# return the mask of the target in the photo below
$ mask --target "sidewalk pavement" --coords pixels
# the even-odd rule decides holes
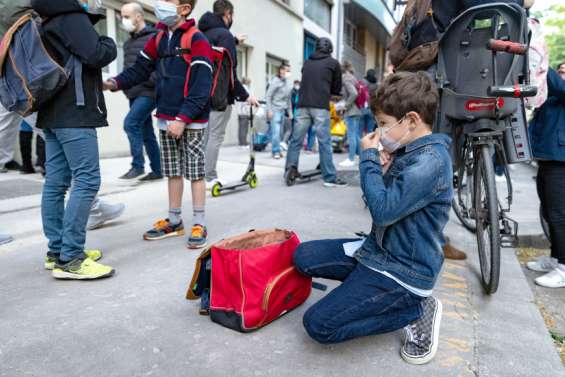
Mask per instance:
[[[133,187],[122,187],[115,178],[128,169],[127,158],[102,161],[105,198],[112,202],[126,202],[126,213],[118,221],[88,235],[88,247],[100,247],[106,252],[104,261],[117,269],[116,277],[98,282],[54,281],[42,267],[45,244],[41,231],[38,195],[0,200],[0,231],[13,233],[17,241],[0,247],[0,335],[0,376],[12,377],[29,376],[68,377],[199,376],[340,376],[400,376],[495,376],[554,377],[565,376],[564,370],[513,250],[503,249],[500,290],[492,297],[485,296],[480,288],[478,262],[474,236],[464,230],[453,215],[446,232],[457,246],[469,252],[469,260],[462,262],[446,261],[435,293],[445,304],[439,350],[435,360],[427,366],[410,366],[400,359],[401,332],[365,338],[333,346],[321,346],[310,340],[302,327],[301,318],[307,308],[326,293],[315,291],[305,304],[267,327],[251,334],[240,334],[221,327],[198,315],[198,303],[183,300],[198,252],[186,250],[184,239],[177,238],[154,243],[142,241],[141,236],[158,218],[166,215],[167,201],[165,181]],[[295,230],[302,240],[351,236],[353,232],[370,228],[370,218],[362,202],[358,184],[342,189],[325,189],[319,180],[289,188],[282,185],[283,161],[270,160],[266,153],[258,156],[259,188],[208,200],[207,217],[212,240],[258,228],[280,227]],[[518,167],[516,187],[518,191],[512,215],[534,225],[537,214],[535,189],[528,168]],[[244,172],[247,160],[245,152],[237,148],[222,149],[220,175],[235,180]],[[316,156],[301,156],[305,168],[316,167]],[[22,177],[11,174],[0,178],[0,192],[4,191],[5,181]],[[183,215],[189,220],[190,197],[187,189]],[[321,281],[333,287],[336,283]]]

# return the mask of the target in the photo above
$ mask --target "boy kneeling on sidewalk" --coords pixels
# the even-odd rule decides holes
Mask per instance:
[[[402,72],[389,77],[379,89],[371,107],[381,128],[362,140],[363,151],[360,164],[361,184],[373,221],[371,234],[366,240],[346,239],[312,241],[300,245],[293,259],[297,269],[309,276],[337,280],[343,283],[310,308],[304,316],[304,328],[314,340],[324,344],[336,343],[359,337],[390,332],[404,328],[406,337],[401,353],[402,359],[413,364],[425,364],[433,358],[437,350],[442,309],[441,302],[431,294],[443,263],[442,235],[449,218],[452,196],[452,165],[448,149],[450,138],[442,134],[431,134],[438,103],[438,93],[432,82],[424,72],[414,73]]]
[[[156,83],[157,93],[157,115],[162,155],[163,171],[168,180],[169,204],[169,217],[156,223],[153,228],[144,234],[144,240],[159,240],[185,234],[181,214],[182,198],[184,185],[183,177],[191,182],[193,210],[192,230],[188,242],[188,247],[192,249],[204,247],[207,241],[207,231],[205,221],[205,205],[206,189],[204,179],[205,175],[204,132],[208,124],[210,109],[210,95],[212,87],[212,48],[203,33],[196,31],[192,38],[190,51],[185,51],[181,45],[182,36],[196,27],[194,19],[188,19],[194,8],[197,0],[162,0],[156,2],[155,13],[160,22],[156,27],[161,30],[161,36],[151,38],[141,52],[134,66],[127,69],[118,76],[105,82],[105,89],[118,90],[128,89],[149,80],[153,72],[157,73]],[[190,54],[190,64],[186,63],[184,54]],[[188,94],[184,96],[186,86]]]

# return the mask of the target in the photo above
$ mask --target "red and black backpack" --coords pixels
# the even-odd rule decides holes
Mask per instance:
[[[220,47],[212,47],[212,57],[213,79],[212,88],[210,96],[211,104],[212,109],[216,111],[225,111],[228,106],[228,97],[230,92],[234,87],[233,64],[233,60],[230,53],[227,49]],[[188,85],[190,77],[190,67],[192,60],[191,46],[194,35],[200,31],[197,27],[191,27],[181,36],[181,48],[180,53],[189,67],[184,93],[185,97],[188,95]],[[166,31],[162,31],[157,34],[155,43],[158,47]]]

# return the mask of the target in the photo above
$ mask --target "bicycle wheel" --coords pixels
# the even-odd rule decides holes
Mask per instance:
[[[476,232],[482,281],[483,288],[487,294],[492,294],[497,291],[499,283],[500,271],[500,229],[497,193],[496,189],[494,169],[491,150],[488,145],[480,145],[474,172],[474,204],[476,223]]]
[[[476,233],[476,220],[470,216],[470,211],[473,205],[472,195],[473,185],[473,178],[471,174],[467,174],[466,169],[462,168],[457,174],[457,183],[455,188],[456,192],[452,202],[452,207],[457,217],[464,227],[472,233]]]
[[[540,222],[544,233],[546,237],[550,242],[551,240],[549,228],[549,225],[545,218],[541,204],[540,207],[539,214],[540,218]]]

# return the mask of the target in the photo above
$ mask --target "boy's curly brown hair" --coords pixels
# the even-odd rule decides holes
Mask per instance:
[[[436,116],[437,109],[439,101],[439,95],[436,86],[430,77],[424,72],[399,72],[389,76],[377,90],[375,95],[371,101],[371,109],[374,114],[382,113],[394,117],[399,120],[412,111],[418,113],[424,122],[433,127]]]

